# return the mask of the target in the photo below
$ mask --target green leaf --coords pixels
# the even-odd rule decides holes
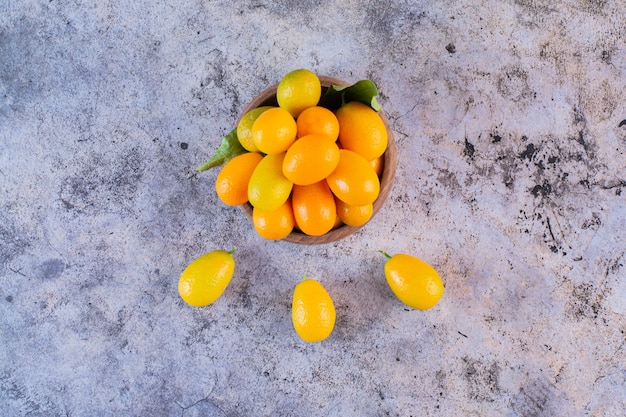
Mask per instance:
[[[332,111],[336,110],[342,106],[343,93],[340,92],[346,87],[330,85],[324,95],[322,96],[318,105],[326,108]]]
[[[377,112],[381,110],[381,107],[377,100],[378,90],[375,84],[370,80],[361,80],[350,86],[341,86],[331,85],[327,90],[325,94],[320,101],[320,105],[334,111],[346,103],[353,101],[359,101],[369,106]]]
[[[220,146],[213,156],[205,163],[197,168],[197,171],[204,171],[217,166],[223,165],[231,159],[248,151],[240,144],[240,143],[237,137],[236,129],[234,129],[226,135],[223,139]]]

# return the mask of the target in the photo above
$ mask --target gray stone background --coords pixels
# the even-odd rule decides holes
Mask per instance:
[[[165,1],[1,0],[0,11],[0,416],[624,416],[626,412],[626,243],[623,236],[626,225],[626,25],[624,1],[590,0],[323,1],[227,0]],[[352,82],[368,77],[377,84],[398,145],[397,179],[382,211],[359,233],[331,245],[307,246],[261,240],[240,210],[219,203],[212,186],[218,170],[198,174],[193,170],[213,153],[248,101],[287,72],[302,67]],[[384,281],[382,251],[407,252],[428,261],[442,274],[446,289],[440,304],[426,312],[408,310],[396,300]],[[235,276],[221,299],[205,309],[185,305],[176,293],[179,274],[190,261],[211,249],[237,247]],[[291,293],[303,273],[319,279],[334,298],[338,317],[333,335],[321,344],[306,344],[297,338],[290,319]]]

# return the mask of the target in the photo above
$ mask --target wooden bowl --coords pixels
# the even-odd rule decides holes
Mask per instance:
[[[395,176],[397,161],[397,151],[392,130],[390,129],[389,122],[381,110],[378,113],[384,123],[388,136],[388,145],[383,157],[383,168],[380,180],[380,190],[379,195],[373,204],[373,218],[383,205],[391,190]],[[354,233],[365,225],[357,227],[342,225],[321,236],[311,236],[295,230],[283,240],[293,243],[312,245],[330,243],[344,238]],[[263,91],[250,102],[243,111],[241,117],[253,109],[262,106],[278,106],[276,95],[278,84],[276,84]],[[351,84],[345,81],[331,77],[325,76],[319,76],[322,87],[322,96],[330,85],[346,86]],[[249,203],[239,206],[252,222],[252,207]],[[238,119],[235,126],[239,123]]]

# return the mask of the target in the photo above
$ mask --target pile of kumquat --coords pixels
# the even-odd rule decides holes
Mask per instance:
[[[335,109],[322,106],[322,86],[317,75],[306,68],[288,72],[279,82],[276,93],[277,106],[261,106],[248,111],[239,121],[235,133],[241,152],[225,161],[216,179],[215,188],[220,201],[232,206],[248,203],[252,206],[252,220],[256,231],[264,238],[272,240],[283,239],[296,229],[309,236],[320,236],[342,225],[361,226],[368,222],[373,214],[373,204],[380,192],[380,177],[383,166],[383,156],[388,144],[388,135],[383,120],[370,103],[375,103],[375,94],[369,93],[362,99],[343,102]]]

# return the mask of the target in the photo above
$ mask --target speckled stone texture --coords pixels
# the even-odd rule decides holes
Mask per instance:
[[[17,416],[575,416],[626,416],[626,99],[626,26],[624,1],[576,0],[313,1],[241,0],[166,1],[4,0],[0,7],[0,416]],[[353,236],[330,245],[306,246],[261,240],[240,210],[220,204],[212,188],[218,170],[198,174],[194,168],[209,158],[249,100],[288,71],[301,67],[353,82],[367,77],[375,82],[398,144],[398,174],[388,201],[369,224]],[[442,275],[446,289],[440,304],[425,313],[407,309],[393,296],[384,279],[382,251],[410,253],[431,263]],[[230,286],[215,304],[201,309],[186,306],[177,294],[177,279],[188,262],[210,250],[235,248],[237,269]],[[297,338],[290,319],[291,292],[303,273],[320,280],[335,300],[338,322],[329,340],[308,345]]]

